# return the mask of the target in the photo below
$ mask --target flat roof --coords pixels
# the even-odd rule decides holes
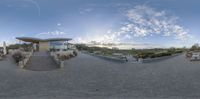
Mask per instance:
[[[29,37],[16,37],[16,39],[27,42],[37,43],[41,42],[45,42],[56,41],[69,41],[73,39],[69,38],[52,38],[44,39]]]

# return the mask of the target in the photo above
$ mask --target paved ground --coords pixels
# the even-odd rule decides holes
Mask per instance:
[[[83,54],[79,54],[79,56],[67,61],[65,67],[61,69],[50,71],[32,71],[19,69],[11,60],[10,58],[0,62],[0,99],[163,99],[200,99],[200,62],[190,62],[184,59],[184,56],[179,56],[166,60],[160,62],[139,64],[135,64],[127,63],[128,64],[110,62],[105,60],[100,59],[95,57]]]

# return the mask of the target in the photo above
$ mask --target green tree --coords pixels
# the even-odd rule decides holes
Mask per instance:
[[[194,44],[191,48],[191,49],[189,50],[194,51],[200,50],[199,44]]]

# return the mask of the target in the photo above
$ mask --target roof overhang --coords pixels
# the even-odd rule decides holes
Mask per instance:
[[[29,37],[16,37],[16,39],[26,42],[38,43],[42,41],[42,39]]]
[[[48,39],[44,39],[44,41],[69,41],[73,39],[70,38],[50,38]]]
[[[58,41],[69,41],[73,39],[69,38],[54,38],[42,39],[38,38],[26,37],[16,37],[16,39],[26,42],[37,43],[41,42],[45,42]]]

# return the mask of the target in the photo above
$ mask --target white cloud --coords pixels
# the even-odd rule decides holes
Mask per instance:
[[[133,8],[125,11],[124,15],[127,19],[127,21],[117,30],[119,31],[114,31],[110,30],[106,33],[101,35],[96,35],[92,37],[88,38],[85,38],[85,42],[95,41],[105,43],[118,43],[123,42],[124,39],[128,39],[129,40],[133,43],[133,42],[136,37],[146,37],[158,35],[160,36],[173,38],[178,41],[180,40],[184,41],[190,39],[191,39],[191,35],[187,32],[190,31],[186,29],[178,23],[179,18],[177,16],[173,16],[162,10],[158,10],[149,6],[145,5],[138,5]]]
[[[48,32],[44,32],[36,34],[35,37],[43,38],[47,38],[58,37],[66,37],[67,35],[67,33],[65,32],[60,31],[56,30],[57,31]]]
[[[81,37],[77,37],[75,38],[74,38],[73,42],[76,43],[88,43],[89,41],[85,39],[84,39]]]
[[[164,11],[160,11],[148,6],[144,5],[139,5],[137,6],[136,6],[132,9],[128,10],[126,13],[129,23],[122,26],[119,32],[120,33],[130,33],[134,34],[131,36],[136,37],[143,37],[155,35],[168,36],[173,36],[177,39],[179,39],[183,40],[188,38],[189,37],[190,37],[187,29],[185,29],[180,25],[178,23],[178,17],[169,15]]]
[[[62,24],[61,23],[57,23],[57,26],[61,26]]]
[[[83,14],[88,13],[94,10],[92,9],[94,8],[84,8],[79,10],[81,11],[78,13]]]
[[[37,4],[39,3],[34,0],[21,0],[27,2],[28,2],[32,4],[36,7],[38,11],[38,15],[41,16],[41,9],[39,4]]]

